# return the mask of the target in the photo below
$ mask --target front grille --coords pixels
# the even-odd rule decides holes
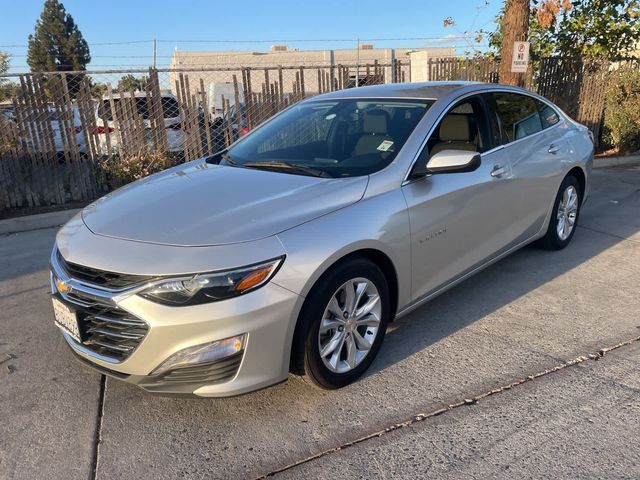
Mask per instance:
[[[72,278],[100,287],[112,289],[121,289],[146,282],[154,278],[153,276],[141,275],[125,274],[100,270],[89,267],[83,266],[66,261],[58,250],[57,255],[57,259],[60,266]]]
[[[149,329],[148,324],[127,311],[116,306],[97,302],[93,299],[84,298],[80,293],[74,292],[67,295],[65,299],[76,312],[82,339],[82,345],[93,352],[119,362],[127,358],[138,346],[146,335]]]

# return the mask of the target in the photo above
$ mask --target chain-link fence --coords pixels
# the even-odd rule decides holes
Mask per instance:
[[[160,69],[28,74],[1,77],[0,82],[14,82],[14,97],[0,105],[0,209],[60,204],[72,201],[86,201],[122,184],[173,164],[206,156],[221,150],[279,111],[306,97],[345,88],[409,80],[409,68],[400,62],[381,64],[376,62],[368,65],[282,66],[263,68],[226,68]]]
[[[13,87],[10,100],[0,103],[0,211],[16,208],[62,204],[73,201],[85,202],[123,184],[177,163],[209,155],[224,148],[282,109],[304,98],[326,92],[367,85],[424,80],[467,80],[498,82],[498,63],[491,59],[431,58],[420,66],[397,61],[364,65],[343,65],[156,69],[0,75],[0,85]],[[609,62],[584,62],[580,59],[555,59],[544,59],[526,74],[527,85],[560,105],[571,115],[597,132],[604,108],[604,90],[613,65]]]

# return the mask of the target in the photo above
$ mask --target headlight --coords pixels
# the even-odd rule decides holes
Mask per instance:
[[[265,262],[227,271],[208,273],[202,273],[187,277],[171,279],[158,283],[141,292],[140,295],[150,300],[165,304],[174,306],[193,305],[218,301],[247,293],[264,285],[271,279],[282,263],[284,256]]]

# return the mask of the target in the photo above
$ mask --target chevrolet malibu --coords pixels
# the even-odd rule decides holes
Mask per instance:
[[[543,97],[515,87],[459,82],[371,86],[319,95],[289,107],[221,153],[158,173],[105,196],[83,210],[58,232],[51,258],[51,284],[55,322],[77,359],[105,374],[137,385],[149,392],[213,397],[237,395],[284,381],[290,372],[305,375],[324,389],[344,387],[364,373],[379,352],[387,325],[483,268],[531,242],[550,249],[562,249],[570,243],[588,190],[594,150],[591,133]]]

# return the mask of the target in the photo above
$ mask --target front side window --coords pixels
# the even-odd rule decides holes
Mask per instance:
[[[502,143],[508,143],[520,139],[538,132],[542,130],[542,125],[537,106],[533,98],[528,96],[515,93],[505,92],[495,92],[491,94],[493,98],[496,112],[501,125],[502,135]]]
[[[295,174],[305,174],[332,177],[346,177],[366,175],[379,171],[391,163],[429,107],[433,104],[433,100],[357,99],[332,100],[304,102],[289,109],[237,143],[227,153],[224,163],[240,167],[269,169]]]
[[[478,97],[470,97],[455,105],[443,118],[433,132],[427,143],[428,153],[431,156],[441,151],[448,150],[461,150],[479,152],[484,152],[491,148],[490,142],[487,135],[488,127],[482,104]]]

